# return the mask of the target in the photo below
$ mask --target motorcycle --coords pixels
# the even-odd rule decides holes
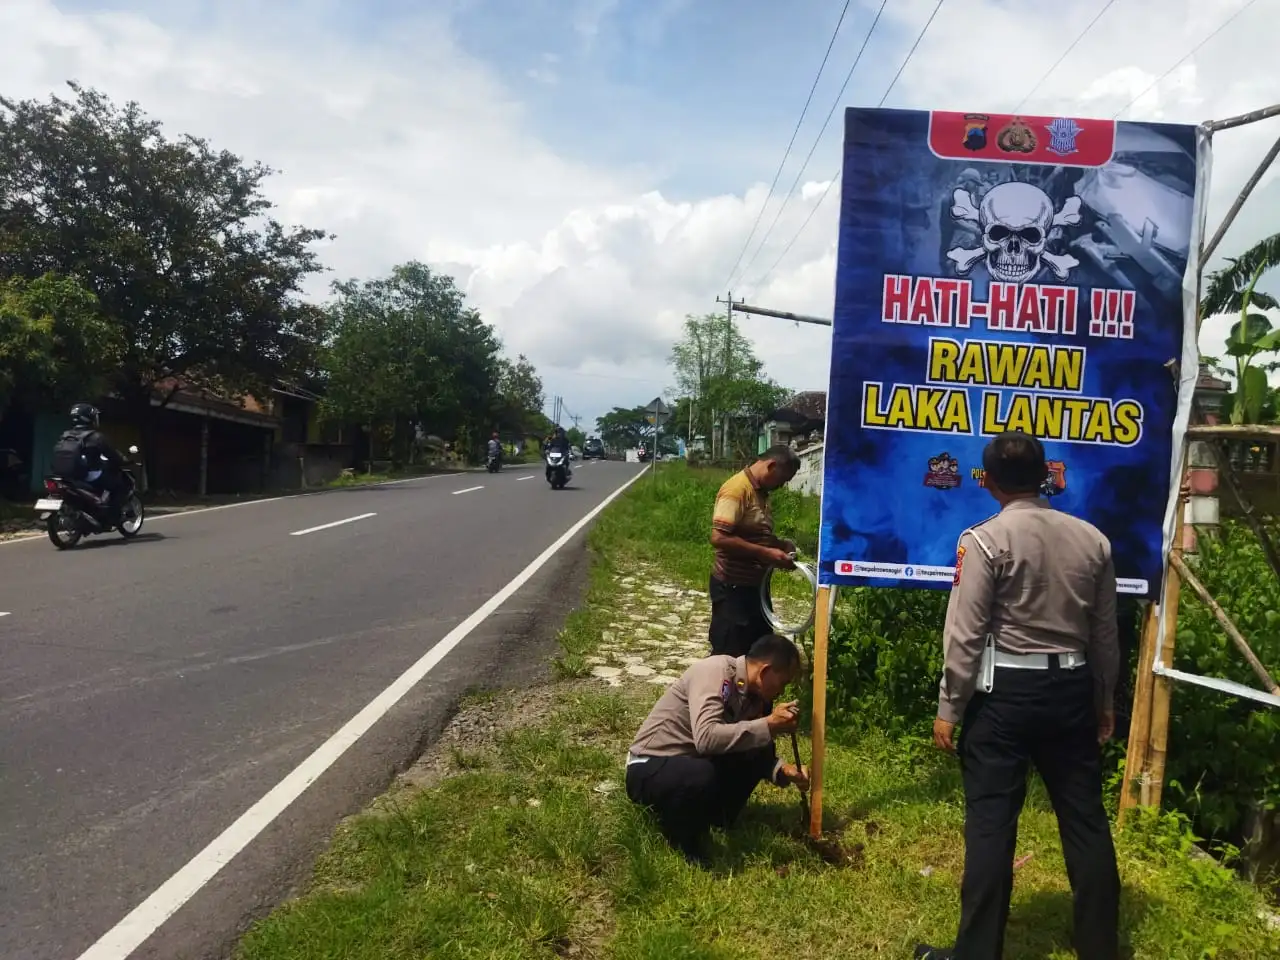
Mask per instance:
[[[501,466],[500,457],[493,455],[488,455],[486,462],[486,468],[488,473],[495,473],[499,471]]]
[[[114,527],[126,539],[132,539],[140,533],[144,520],[144,509],[137,491],[136,477],[129,468],[121,468],[121,504],[119,517],[109,517],[104,495],[85,482],[57,476],[45,477],[46,496],[37,501],[35,507],[53,545],[61,550],[74,548],[83,537],[105,533]],[[127,451],[134,457],[139,452],[135,445]]]
[[[553,449],[547,451],[545,456],[546,468],[546,478],[553,490],[564,489],[571,475],[564,451]]]

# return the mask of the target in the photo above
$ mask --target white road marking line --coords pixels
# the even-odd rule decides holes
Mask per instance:
[[[10,612],[0,612],[0,617],[3,617],[11,615]]]
[[[320,525],[293,532],[289,536],[301,536],[354,522],[376,516],[376,511],[367,513]]]
[[[321,495],[329,491],[317,490],[205,507],[146,516],[146,523],[152,523],[169,518],[201,514],[205,513]],[[449,473],[425,475],[362,485],[372,488],[419,481],[443,479],[464,475],[463,470]],[[0,540],[0,548],[6,545],[46,539],[43,533],[34,533],[30,535]],[[336,489],[361,489],[358,486]]]
[[[259,835],[442,660],[544,566],[600,512],[647,472],[643,469],[612,492],[526,566],[520,573],[450,632],[219,835],[81,955],[77,960],[125,960]]]
[[[484,485],[479,485],[471,487],[458,490],[452,491],[452,495],[458,495],[484,489]]]
[[[517,482],[525,480],[534,479],[533,475],[529,475],[517,478]]]

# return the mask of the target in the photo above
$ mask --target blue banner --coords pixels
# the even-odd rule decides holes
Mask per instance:
[[[1198,169],[1194,126],[1047,117],[851,108],[846,121],[830,383],[825,444],[819,581],[825,584],[950,588],[958,535],[999,509],[983,486],[982,451],[991,436],[1010,428],[1040,436],[1050,461],[1045,490],[1053,506],[1094,523],[1111,540],[1120,592],[1149,597],[1161,588],[1165,510],[1169,502],[1178,398],[1171,361],[1182,362],[1186,325],[1183,285],[1194,228]]]

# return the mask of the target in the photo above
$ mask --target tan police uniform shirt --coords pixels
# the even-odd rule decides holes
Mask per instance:
[[[1097,528],[1078,518],[1050,508],[1044,499],[1021,499],[1010,502],[999,514],[963,532],[958,543],[955,574],[944,626],[944,672],[940,688],[938,718],[957,724],[978,684],[982,653],[988,635],[993,636],[997,647],[1015,654],[1084,653],[1094,678],[1098,709],[1111,710],[1119,669],[1119,654],[1116,614],[1116,584],[1110,541]]]
[[[770,746],[773,740],[763,700],[748,692],[746,658],[716,655],[697,661],[664,693],[641,726],[630,749],[632,757],[665,757],[725,754]]]
[[[778,543],[773,532],[773,521],[767,491],[760,488],[747,470],[743,470],[728,479],[718,491],[713,511],[713,529],[727,535],[734,536],[760,546],[774,546]],[[753,586],[760,585],[767,567],[757,560],[716,548],[713,575],[727,584]]]

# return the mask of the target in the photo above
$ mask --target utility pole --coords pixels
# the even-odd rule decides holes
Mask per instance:
[[[731,375],[731,348],[733,329],[733,312],[735,304],[730,290],[723,301],[717,296],[717,302],[726,304],[726,329],[724,355],[724,376],[727,381]],[[721,458],[725,458],[728,446],[728,422],[729,412],[725,410],[720,412],[723,418],[720,427],[720,452]],[[715,459],[716,413],[713,409],[711,418],[712,424],[712,459]]]

